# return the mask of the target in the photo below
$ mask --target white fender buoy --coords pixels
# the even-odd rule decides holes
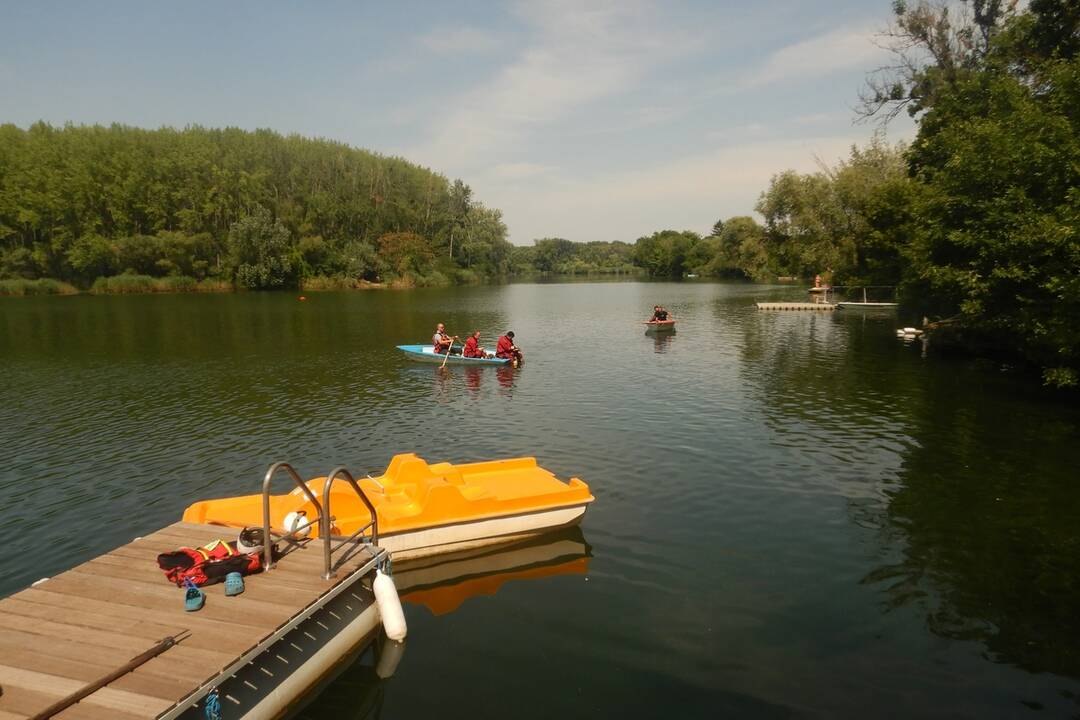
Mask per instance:
[[[375,668],[376,675],[381,679],[387,679],[393,676],[400,661],[403,656],[406,643],[387,640],[382,646]]]
[[[377,568],[373,588],[376,601],[387,636],[391,640],[400,642],[405,639],[407,632],[407,627],[402,606],[392,579]]]

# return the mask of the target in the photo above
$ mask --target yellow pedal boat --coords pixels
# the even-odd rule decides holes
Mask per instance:
[[[594,498],[585,483],[573,477],[566,484],[538,465],[534,458],[519,458],[455,465],[445,462],[429,464],[412,453],[395,455],[382,477],[357,478],[356,483],[376,513],[378,544],[390,552],[395,559],[414,558],[518,540],[559,528],[577,525]],[[199,501],[185,509],[183,521],[238,527],[263,525],[263,494]],[[298,512],[311,519],[310,536],[319,537],[319,510],[311,498],[323,498],[327,477],[318,477],[302,483],[311,494],[299,485],[286,494],[268,496],[271,529],[286,532],[286,515]],[[329,510],[332,537],[350,536],[371,523],[371,512],[347,481],[331,484]],[[277,465],[267,475],[267,485]]]

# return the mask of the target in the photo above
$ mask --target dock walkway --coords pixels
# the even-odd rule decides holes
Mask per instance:
[[[0,601],[0,720],[24,720],[113,671],[166,637],[190,630],[190,637],[55,716],[64,720],[145,720],[161,716],[317,602],[372,561],[372,554],[361,550],[345,561],[331,580],[323,580],[323,543],[295,546],[270,571],[246,577],[243,594],[226,598],[223,583],[205,587],[206,605],[198,612],[184,612],[184,592],[168,581],[157,565],[156,555],[183,547],[199,547],[216,539],[235,540],[236,529],[180,522],[134,541]]]
[[[757,302],[756,305],[758,310],[776,310],[809,311],[833,311],[836,307],[835,303],[825,302]]]

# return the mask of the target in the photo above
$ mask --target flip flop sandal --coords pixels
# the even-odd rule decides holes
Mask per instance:
[[[197,611],[201,609],[205,602],[205,593],[189,580],[184,584],[186,585],[185,598],[185,611]]]
[[[241,573],[237,572],[231,572],[226,575],[225,582],[225,596],[233,596],[241,594],[244,590],[244,582]]]

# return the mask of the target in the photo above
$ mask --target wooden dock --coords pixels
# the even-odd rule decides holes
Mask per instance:
[[[205,587],[206,605],[198,612],[184,612],[184,591],[169,582],[156,564],[156,555],[182,547],[199,547],[216,539],[235,540],[235,529],[179,522],[94,559],[0,601],[0,720],[24,720],[114,670],[167,637],[190,629],[190,637],[55,716],[63,720],[147,720],[164,714],[316,604],[372,561],[372,554],[362,551],[345,561],[331,580],[323,580],[323,547],[321,541],[293,547],[270,571],[246,577],[242,595],[225,597],[223,583]]]
[[[756,305],[759,310],[801,311],[833,311],[836,307],[835,303],[823,302],[757,302]]]

